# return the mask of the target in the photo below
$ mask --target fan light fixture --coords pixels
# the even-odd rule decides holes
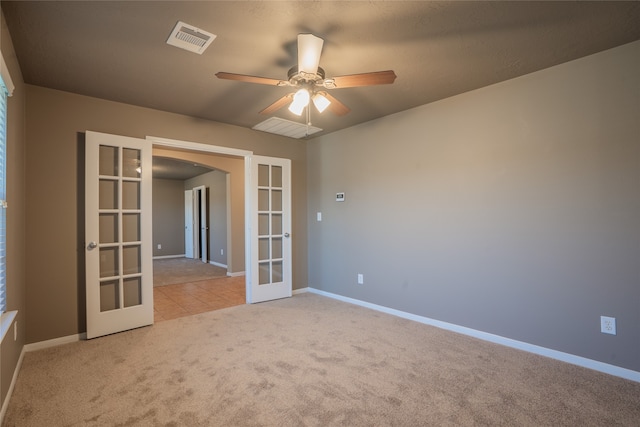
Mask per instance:
[[[321,113],[329,107],[330,111],[337,116],[343,116],[349,113],[350,109],[340,101],[329,94],[328,90],[356,87],[391,84],[396,80],[396,76],[393,70],[379,71],[325,78],[325,71],[319,65],[324,40],[312,34],[298,34],[297,42],[298,54],[298,63],[289,69],[286,80],[225,72],[216,72],[216,78],[282,87],[292,87],[298,91],[294,94],[289,92],[259,112],[259,114],[269,115],[288,105],[291,112],[300,117],[312,99],[317,110]],[[307,123],[310,123],[310,109],[307,109]]]
[[[315,106],[320,113],[322,113],[331,103],[331,102],[328,98],[323,95],[319,93],[317,93],[313,95],[312,99]]]
[[[304,88],[297,91],[293,96],[293,100],[288,108],[291,112],[299,116],[303,113],[304,108],[308,106],[311,99],[319,112],[321,113],[332,103],[329,99],[323,95],[319,93],[314,93],[312,96],[307,89]]]
[[[293,97],[293,101],[289,107],[289,110],[293,113],[299,116],[301,115],[304,109],[309,103],[310,96],[308,90],[303,88],[299,90],[295,93]]]

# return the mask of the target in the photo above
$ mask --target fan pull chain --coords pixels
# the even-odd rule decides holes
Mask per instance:
[[[306,107],[307,111],[307,121],[306,125],[307,125],[305,138],[306,137],[310,136],[309,135],[311,123],[311,104],[310,104]]]

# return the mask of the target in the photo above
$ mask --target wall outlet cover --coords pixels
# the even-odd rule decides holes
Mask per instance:
[[[616,319],[613,317],[601,316],[601,332],[607,334],[616,335]]]

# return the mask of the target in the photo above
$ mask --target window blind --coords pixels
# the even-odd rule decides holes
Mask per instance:
[[[7,89],[3,80],[0,76],[0,313],[4,313],[6,309],[6,212],[7,208],[6,195],[6,147]]]

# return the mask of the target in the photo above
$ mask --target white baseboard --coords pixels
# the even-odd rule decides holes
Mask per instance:
[[[72,335],[53,339],[34,343],[24,345],[24,351],[29,352],[43,349],[83,340],[86,340],[86,333],[82,333],[80,334]]]
[[[0,410],[0,425],[3,425],[5,415],[13,392],[16,384],[18,375],[21,367],[25,352],[24,345],[20,354],[19,359],[17,363],[13,373],[12,380],[9,387],[4,401]]]
[[[304,287],[306,288],[296,289],[292,290],[292,294],[295,295],[309,292],[309,288],[308,287]]]
[[[25,353],[57,346],[86,339],[86,333],[73,335],[25,345],[23,347],[14,371],[12,379],[7,394],[0,411],[0,425],[2,425],[7,408],[13,392],[24,357]]]
[[[586,358],[524,342],[453,324],[417,315],[386,307],[308,287],[294,291],[294,293],[300,293],[309,292],[368,308],[410,320],[447,330],[459,333],[483,340],[547,357],[608,374],[640,383],[640,372],[616,366]]]
[[[244,276],[245,274],[245,272],[243,271],[239,272],[227,272],[227,276],[232,277]]]
[[[223,268],[227,268],[229,267],[225,264],[219,263],[211,260],[210,259],[209,264]]]
[[[158,259],[162,259],[181,258],[185,258],[185,254],[182,254],[178,255],[173,255],[157,256],[151,257],[155,260]]]

